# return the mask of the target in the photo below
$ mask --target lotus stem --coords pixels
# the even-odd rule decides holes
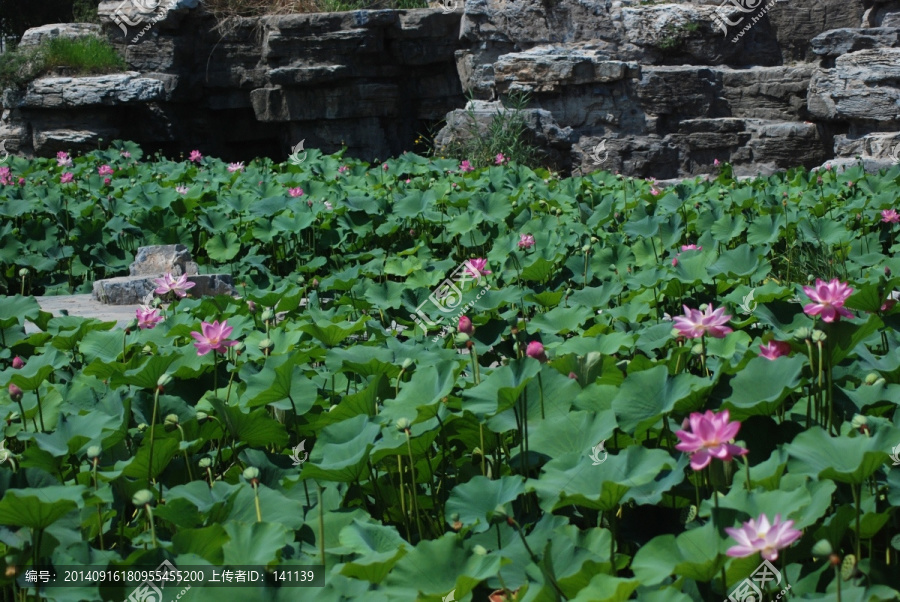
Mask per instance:
[[[319,509],[319,544],[320,554],[322,561],[323,571],[326,564],[325,551],[325,541],[324,516],[323,493],[323,487],[317,482],[318,501]]]
[[[157,415],[158,407],[159,387],[156,387],[154,395],[154,402],[150,430],[149,458],[148,463],[148,487],[152,479],[153,457],[155,426]]]
[[[42,433],[45,429],[43,417],[41,400],[40,396],[39,387],[35,389],[37,399],[37,407],[38,405],[40,423]]]
[[[257,518],[257,522],[262,522],[261,508],[260,504],[259,497],[258,483],[254,479],[253,485],[255,500],[255,507]]]
[[[405,429],[406,440],[408,453],[410,459],[411,477],[411,494],[413,510],[415,516],[418,533],[420,541],[421,541],[423,537],[421,523],[419,513],[416,489],[416,482],[417,482],[414,464],[414,460],[411,448],[410,435],[409,429]],[[484,453],[482,450],[482,458],[484,458]]]

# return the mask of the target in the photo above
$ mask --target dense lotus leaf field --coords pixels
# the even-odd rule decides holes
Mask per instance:
[[[725,163],[710,176],[672,186],[605,173],[567,179],[502,161],[488,169],[408,154],[375,166],[312,150],[300,160],[278,164],[266,159],[230,165],[196,152],[177,160],[146,156],[135,144],[116,142],[108,150],[29,161],[11,156],[0,169],[0,413],[5,439],[0,454],[0,580],[6,600],[38,599],[12,580],[32,566],[120,567],[253,565],[285,568],[314,564],[325,585],[315,588],[165,588],[165,600],[269,600],[683,602],[786,600],[888,601],[900,599],[900,355],[896,205],[900,168],[870,176],[859,168],[788,172],[738,183]],[[238,297],[193,298],[176,279],[161,280],[160,299],[125,330],[108,321],[44,314],[32,296],[88,292],[94,279],[126,274],[140,245],[186,244],[203,272],[234,274]],[[131,588],[109,583],[42,590],[41,600],[128,599]]]

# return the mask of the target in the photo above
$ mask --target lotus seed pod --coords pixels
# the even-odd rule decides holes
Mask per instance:
[[[483,556],[487,554],[487,549],[480,545],[481,544],[476,544],[473,548],[473,553],[477,555]]]
[[[583,245],[581,249],[583,253],[587,254],[588,253],[590,252],[591,246],[588,244],[584,245]]]
[[[706,312],[709,306],[708,304],[704,303],[699,306],[699,310],[705,312]]]
[[[865,381],[866,385],[872,385],[876,382],[879,377],[879,374],[875,373],[871,373],[866,376]]]
[[[161,387],[165,387],[169,385],[173,380],[172,376],[168,373],[164,373],[158,378],[157,382],[157,386]]]
[[[794,332],[794,337],[799,340],[805,340],[810,338],[811,332],[809,328],[805,327],[801,327]]]
[[[178,416],[175,414],[168,414],[165,418],[164,423],[168,426],[176,426],[179,422]]]
[[[142,346],[142,354],[145,355],[153,355],[153,349],[149,344]]]
[[[867,425],[868,421],[866,415],[855,414],[851,421],[851,425],[854,429],[858,429],[863,426]]]
[[[236,355],[241,355],[245,350],[246,349],[246,345],[242,342],[238,342],[238,344],[233,346],[234,351],[235,350]]]
[[[454,340],[457,345],[465,345],[470,339],[469,335],[460,332],[455,335]]]
[[[198,411],[196,414],[196,419],[197,417],[198,422],[202,422],[208,418],[208,414],[207,413],[202,411]]]
[[[267,308],[261,315],[261,319],[264,321],[268,321],[272,320],[275,316],[274,312],[271,308]]]
[[[401,367],[404,371],[411,367],[414,363],[412,359],[411,358],[407,358],[402,362]]]
[[[304,285],[306,281],[306,278],[302,275],[301,275],[297,277],[297,283],[300,285]]]
[[[264,352],[269,351],[274,348],[274,342],[268,338],[261,341],[258,345],[259,349]]]
[[[396,423],[396,428],[401,431],[404,431],[410,428],[411,424],[410,420],[406,418],[400,418]]]
[[[807,276],[807,281],[809,282],[813,282],[815,279],[815,277],[811,274]]]
[[[691,350],[692,354],[697,355],[701,355],[703,352],[703,346],[701,343],[697,343],[692,346]]]
[[[102,451],[101,447],[96,445],[90,446],[87,450],[87,455],[88,459],[92,460],[99,457],[101,455]]]
[[[827,339],[827,335],[823,331],[819,330],[813,330],[811,334],[812,341],[815,342],[825,341]]]
[[[145,431],[148,427],[149,426],[145,423],[141,423],[137,425],[137,429],[141,432]]]
[[[24,277],[28,275],[29,274],[29,270],[26,268],[21,268],[18,273],[20,277]]]
[[[599,241],[600,240],[596,237],[592,236],[590,239],[591,243],[594,244],[598,243]]]
[[[259,473],[258,468],[252,466],[247,468],[243,472],[243,477],[249,481],[253,480],[258,479]]]
[[[135,493],[132,499],[133,506],[145,506],[151,503],[154,499],[153,493],[149,490],[143,489]]]
[[[204,469],[209,468],[212,464],[212,459],[208,457],[203,457],[205,458],[201,458],[198,462],[199,467]]]

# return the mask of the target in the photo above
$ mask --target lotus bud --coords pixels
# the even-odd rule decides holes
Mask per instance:
[[[411,358],[407,358],[402,362],[401,367],[404,371],[405,370],[409,369],[414,363],[414,362]]]
[[[871,373],[866,376],[865,380],[865,384],[868,385],[872,385],[876,382],[879,377],[879,373]]]
[[[253,466],[246,468],[243,472],[243,477],[247,480],[252,482],[258,480],[259,474],[259,469]]]
[[[253,314],[256,312],[257,307],[255,302],[251,301],[247,301],[247,306],[250,313]]]
[[[822,539],[815,544],[812,549],[812,553],[814,556],[823,557],[831,555],[833,551],[833,549],[830,543],[827,539]]]
[[[150,490],[146,489],[141,489],[133,495],[132,501],[133,505],[138,507],[145,506],[149,505],[154,499],[154,495]]]
[[[12,400],[16,402],[20,402],[23,397],[23,391],[19,387],[14,384],[10,384],[8,388],[9,394]],[[24,419],[24,415],[22,418]]]
[[[12,363],[12,368],[16,369],[20,369],[24,367],[24,361],[18,356],[17,356],[13,358]]]
[[[887,266],[885,266],[884,271],[886,277],[890,277],[891,275],[891,271],[889,267]]]

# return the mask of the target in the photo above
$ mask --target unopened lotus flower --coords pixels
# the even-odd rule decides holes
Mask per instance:
[[[520,239],[517,246],[521,249],[526,249],[534,246],[535,242],[534,237],[530,234],[521,234]]]
[[[111,166],[107,165],[103,165],[98,168],[98,174],[102,176],[106,176],[111,175],[115,172],[114,171]]]
[[[16,369],[20,369],[24,367],[24,361],[19,356],[15,356],[12,361],[12,368]]]
[[[239,162],[235,163],[230,163],[227,168],[229,172],[235,172],[242,171],[245,167],[243,162]]]
[[[9,394],[13,401],[17,402],[21,401],[23,396],[23,392],[18,386],[14,384],[10,384],[8,388]]]
[[[195,286],[195,283],[187,281],[187,274],[180,275],[177,279],[173,277],[171,273],[167,273],[161,278],[154,279],[154,282],[158,285],[154,292],[159,295],[164,295],[170,292],[174,293],[177,297],[182,298],[187,296],[186,291]]]
[[[200,163],[202,159],[202,155],[199,150],[192,150],[189,156],[189,161]]]
[[[768,343],[760,345],[760,356],[773,361],[779,357],[788,355],[791,351],[791,347],[789,343],[782,341],[773,340]]]
[[[68,153],[64,151],[59,151],[57,154],[57,162],[59,167],[71,167],[73,164],[72,160]]]
[[[527,345],[526,352],[526,356],[530,357],[539,361],[543,363],[544,362],[548,361],[543,345],[538,341],[532,341]]]
[[[731,461],[733,457],[747,454],[748,450],[732,443],[740,428],[740,422],[729,422],[730,416],[728,410],[724,410],[717,415],[708,409],[704,414],[696,412],[691,414],[688,419],[690,431],[680,430],[675,433],[681,441],[675,447],[679,450],[691,454],[691,466],[693,470],[698,471],[704,468],[715,458],[725,461]]]
[[[893,209],[890,209],[881,211],[882,218],[882,222],[889,223],[896,223],[900,222],[900,215]]]
[[[64,184],[65,183],[69,183],[73,182],[73,178],[74,178],[73,174],[69,172],[66,172],[60,175],[60,183]]]
[[[158,308],[152,309],[146,306],[142,306],[135,311],[139,329],[151,329],[155,327],[155,325],[163,319]]]
[[[846,283],[842,283],[836,278],[827,283],[817,278],[815,287],[807,286],[803,288],[805,294],[814,302],[804,306],[804,312],[808,315],[813,316],[820,315],[825,322],[833,322],[843,316],[851,319],[854,315],[842,306],[853,291]]]
[[[778,558],[779,550],[785,549],[802,536],[802,532],[793,528],[794,520],[782,521],[779,513],[771,524],[766,515],[762,514],[756,519],[752,519],[746,522],[739,528],[725,528],[726,532],[739,543],[728,549],[726,555],[733,557],[747,557],[759,552],[766,561],[774,562]]]
[[[466,316],[460,316],[458,326],[458,332],[471,336],[474,334],[474,327],[470,319]]]
[[[225,353],[228,347],[237,345],[237,341],[227,339],[234,329],[227,325],[227,321],[223,320],[220,324],[217,320],[212,323],[201,322],[201,332],[190,332],[191,336],[195,339],[195,345],[199,356],[205,355],[211,351],[215,351],[221,353]]]
[[[477,279],[479,279],[482,274],[491,274],[491,271],[484,269],[487,264],[487,260],[483,258],[477,258],[468,260],[469,266],[466,267],[467,272]]]
[[[674,317],[674,325],[679,335],[688,338],[698,338],[707,335],[717,338],[723,338],[733,330],[725,325],[733,316],[724,314],[724,307],[714,310],[711,303],[704,312],[683,306],[686,315]]]
[[[464,172],[469,172],[474,171],[474,168],[468,160],[463,160],[460,164],[460,166],[459,171]]]

